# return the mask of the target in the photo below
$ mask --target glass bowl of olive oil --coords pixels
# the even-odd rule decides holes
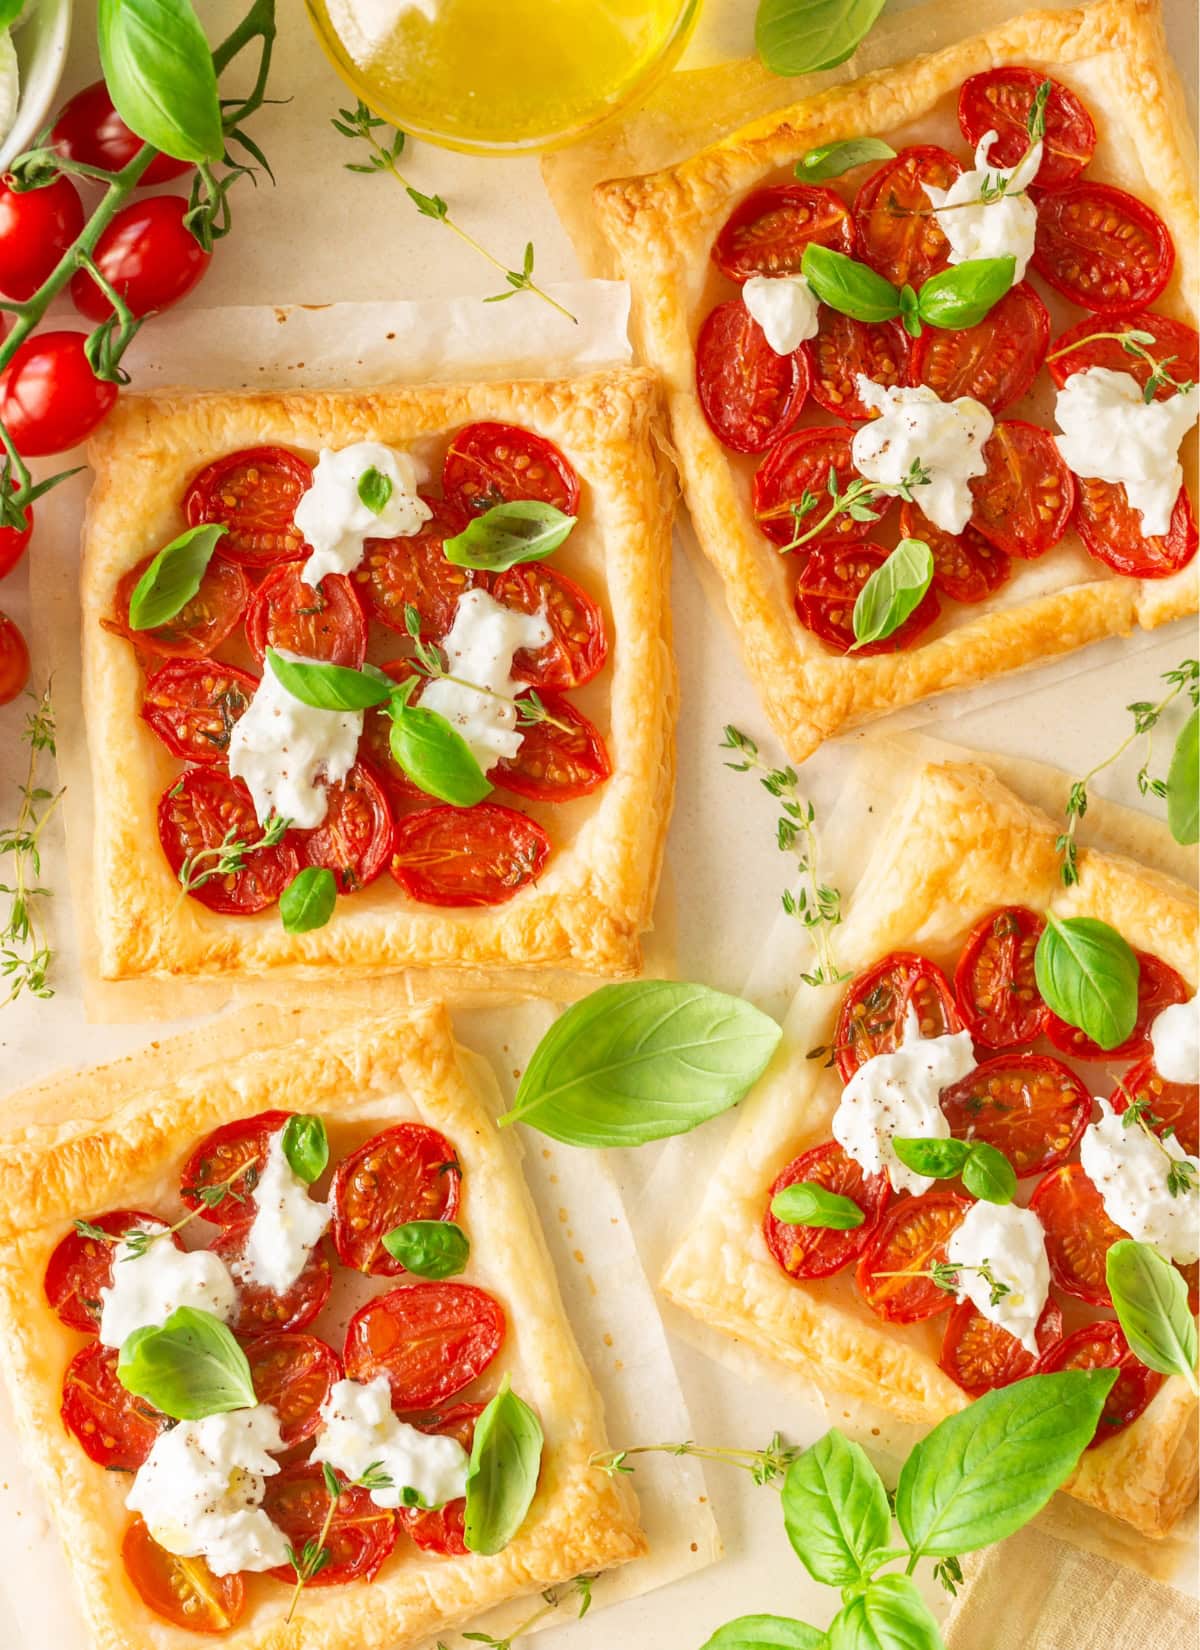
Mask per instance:
[[[695,21],[701,0],[306,0],[319,42],[341,76],[372,109],[419,139],[478,154],[545,150],[567,144],[641,100],[680,57]]]

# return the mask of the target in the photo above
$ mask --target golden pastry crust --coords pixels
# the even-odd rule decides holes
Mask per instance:
[[[651,374],[622,369],[574,380],[402,388],[352,393],[123,397],[90,448],[96,481],[88,508],[82,576],[84,691],[95,800],[94,899],[99,971],[105,979],[184,976],[363,977],[401,970],[432,969],[485,986],[493,972],[519,976],[534,991],[544,974],[630,975],[641,968],[640,934],[649,927],[673,791],[676,688],[667,605],[672,497],[659,455],[659,400]],[[158,845],[155,808],[178,768],[140,717],[142,673],[129,641],[102,628],[121,577],[180,530],[182,492],[201,464],[240,447],[274,443],[311,453],[366,438],[431,451],[439,436],[477,418],[509,421],[535,429],[562,447],[586,485],[580,523],[554,564],[581,576],[604,610],[613,648],[598,686],[607,689],[608,715],[595,711],[607,735],[614,774],[592,797],[540,811],[555,850],[541,879],[498,908],[444,911],[409,900],[388,876],[343,902],[327,926],[301,936],[284,933],[276,910],[252,916],[224,916],[184,898]]]
[[[953,610],[924,641],[894,653],[856,659],[831,654],[795,617],[784,559],[757,528],[750,508],[748,467],[724,449],[704,419],[695,390],[694,345],[709,299],[710,245],[734,203],[814,146],[866,133],[887,136],[896,144],[948,140],[954,125],[949,98],[969,75],[1006,63],[1034,63],[1081,93],[1097,122],[1100,140],[1088,176],[1125,187],[1159,212],[1174,237],[1178,257],[1171,283],[1154,306],[1197,325],[1198,228],[1194,162],[1182,94],[1167,56],[1156,0],[1099,0],[1095,5],[1057,12],[1032,12],[966,41],[814,96],[748,126],[671,169],[599,185],[593,197],[600,224],[633,288],[636,324],[644,357],[662,373],[686,498],[702,548],[722,578],[726,603],[767,712],[793,759],[803,760],[827,737],[887,711],[1073,650],[1096,640],[1161,624],[1197,608],[1199,562],[1164,580],[1140,580],[1109,575],[1083,553],[1073,533],[1049,554],[1062,560],[1064,588],[1044,594],[1030,580],[1021,594],[1002,592],[978,608]]]
[[[945,1318],[910,1326],[889,1326],[865,1308],[846,1273],[815,1283],[798,1283],[783,1274],[766,1247],[761,1227],[769,1186],[796,1154],[825,1139],[841,1093],[837,1074],[807,1052],[831,1041],[843,987],[808,992],[789,1021],[782,1052],[750,1102],[706,1195],[700,1214],[670,1261],[662,1283],[666,1295],[690,1313],[764,1352],[829,1390],[881,1404],[907,1422],[933,1423],[970,1401],[936,1363]],[[924,767],[878,832],[878,844],[851,899],[837,946],[843,967],[858,972],[894,949],[914,949],[951,968],[967,932],[980,916],[1000,905],[1017,903],[1063,915],[1091,914],[1112,924],[1136,947],[1152,951],[1196,985],[1197,901],[1189,888],[1117,856],[1081,850],[1078,886],[1065,890],[1059,882],[1054,823],[1009,791],[983,766],[949,764]],[[1163,1536],[1196,1493],[1196,1403],[1180,1379],[1169,1379],[1140,1419],[1100,1449],[1086,1454],[1069,1487],[1072,1494],[1154,1537]]]
[[[54,1080],[13,1099],[33,1121],[5,1138],[0,1179],[0,1355],[28,1457],[53,1508],[98,1650],[181,1650],[202,1640],[153,1616],[129,1584],[118,1555],[128,1481],[91,1463],[58,1419],[62,1370],[83,1339],[60,1324],[43,1299],[41,1281],[48,1256],[75,1216],[123,1206],[170,1207],[179,1166],[199,1138],[224,1122],[274,1107],[321,1113],[336,1157],[388,1123],[410,1116],[446,1132],[465,1167],[462,1219],[473,1240],[467,1281],[481,1283],[501,1299],[510,1325],[506,1345],[488,1374],[488,1392],[504,1371],[541,1416],[547,1441],[538,1493],[529,1518],[513,1542],[496,1557],[438,1558],[421,1553],[403,1537],[374,1581],[306,1592],[290,1625],[284,1624],[289,1592],[268,1578],[247,1577],[247,1613],[222,1642],[237,1650],[402,1650],[506,1600],[638,1557],[645,1547],[632,1494],[587,1466],[590,1453],[606,1448],[601,1404],[565,1319],[550,1260],[510,1142],[502,1140],[453,1038],[445,1008],[431,1005],[362,1024],[317,1028],[297,1013],[275,1016],[266,1045],[236,1061],[204,1067],[188,1060],[195,1039],[159,1046],[115,1065]],[[58,1121],[54,1115],[78,1101],[87,1121]]]

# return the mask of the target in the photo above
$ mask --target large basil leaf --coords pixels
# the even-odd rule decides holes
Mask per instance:
[[[781,1027],[747,1002],[697,984],[644,980],[602,987],[566,1010],[538,1045],[522,1079],[512,1109],[500,1119],[502,1125],[523,1121],[565,1144],[587,1147],[635,1146],[688,1131],[737,1104],[761,1074],[780,1040]]]
[[[228,528],[221,524],[204,524],[186,530],[158,552],[135,586],[129,603],[129,624],[131,629],[141,631],[156,628],[174,618],[197,593],[217,544]]]
[[[857,1203],[849,1197],[833,1193],[817,1182],[798,1182],[785,1187],[772,1198],[771,1214],[782,1223],[823,1229],[852,1230],[863,1225],[866,1217]]]
[[[228,1328],[214,1314],[181,1305],[161,1327],[147,1326],[132,1333],[124,1342],[118,1355],[117,1376],[126,1390],[142,1398],[167,1415],[179,1420],[196,1420],[211,1415],[254,1406],[257,1402],[247,1357]]]
[[[512,1392],[508,1376],[480,1417],[476,1426],[467,1477],[463,1538],[468,1550],[490,1556],[502,1551],[520,1529],[536,1491],[544,1439],[542,1427],[533,1410]]]
[[[545,559],[563,543],[573,530],[577,518],[566,514],[552,504],[537,500],[521,500],[496,504],[480,516],[473,517],[461,533],[445,541],[443,551],[446,559],[455,565],[490,571],[504,571],[519,563]]]
[[[299,701],[314,708],[344,712],[360,711],[387,702],[396,690],[396,685],[380,673],[368,670],[359,670],[327,662],[284,658],[276,649],[268,647],[266,656],[268,666],[286,690]]]
[[[789,1466],[781,1495],[786,1533],[798,1557],[815,1580],[834,1586],[845,1586],[867,1573],[869,1556],[886,1546],[892,1527],[885,1487],[864,1451],[834,1427]]]
[[[801,181],[817,183],[841,176],[847,172],[874,161],[894,158],[897,152],[881,139],[869,137],[838,141],[811,149],[795,163],[794,174]]]
[[[391,708],[392,724],[389,741],[392,756],[408,776],[426,793],[454,806],[465,808],[483,800],[493,789],[471,749],[449,720],[436,711],[394,700]]]
[[[977,325],[1012,287],[1015,270],[1015,259],[1010,255],[1001,258],[972,260],[953,266],[930,277],[921,287],[918,294],[918,312],[922,321],[942,329],[961,329]]]
[[[1146,1243],[1125,1239],[1111,1245],[1106,1257],[1106,1278],[1116,1314],[1132,1350],[1142,1363],[1159,1373],[1181,1375],[1197,1393],[1197,1327],[1189,1307],[1187,1285],[1178,1270]]]
[[[833,1621],[828,1631],[828,1650],[942,1650],[942,1641],[937,1623],[912,1580],[901,1574],[889,1573],[872,1580],[861,1594],[849,1602]]]
[[[1184,845],[1195,844],[1200,838],[1200,710],[1195,708],[1179,733],[1168,772],[1166,797],[1168,823],[1175,840]]]
[[[382,1240],[384,1248],[412,1274],[426,1279],[442,1279],[457,1275],[464,1271],[468,1262],[470,1250],[469,1240],[461,1227],[451,1221],[429,1220],[415,1220],[395,1227],[384,1234]]]
[[[215,70],[210,49],[190,0],[98,0],[98,49],[105,80],[116,111],[137,136],[174,158],[197,163],[220,161],[225,145]]]
[[[849,59],[876,21],[884,7],[885,0],[759,0],[755,31],[756,50],[765,66],[775,75],[794,76],[831,68]]]
[[[928,590],[933,578],[934,564],[929,546],[921,540],[906,537],[898,543],[881,566],[872,573],[858,594],[852,616],[855,640],[849,652],[891,636],[917,608]]]
[[[811,242],[805,247],[801,267],[804,278],[820,300],[839,312],[865,322],[883,322],[900,314],[900,295],[892,284],[866,265],[832,249]]]
[[[1035,949],[1035,980],[1043,998],[1058,1018],[1077,1028],[1105,1050],[1115,1048],[1130,1036],[1137,1018],[1139,965],[1133,950],[1118,932],[1097,918],[1079,917],[1060,919],[1047,912],[1046,925]]]
[[[1030,1376],[976,1399],[967,1409],[942,1421],[914,1449],[902,1469],[896,1495],[896,1517],[913,1552],[944,1557],[975,1550],[1005,1538],[1033,1518],[1069,1476],[1095,1432],[1104,1403],[1118,1372],[1109,1368]]]
[[[333,872],[325,867],[307,867],[298,872],[281,896],[278,902],[283,929],[290,934],[306,933],[324,927],[331,918],[336,905],[337,887]]]
[[[824,1650],[826,1639],[823,1632],[799,1621],[770,1615],[748,1615],[731,1621],[721,1628],[702,1646],[700,1650]]]

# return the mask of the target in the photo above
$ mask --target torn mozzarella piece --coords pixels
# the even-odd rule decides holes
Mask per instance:
[[[101,1307],[98,1337],[105,1346],[118,1348],[139,1328],[161,1326],[182,1305],[205,1311],[226,1322],[234,1315],[235,1288],[228,1269],[220,1257],[205,1248],[190,1251],[177,1248],[171,1238],[161,1236],[140,1253],[129,1245],[128,1235],[114,1246],[111,1284],[98,1290]],[[166,1232],[165,1224],[146,1220],[133,1229],[145,1232]]]
[[[1013,169],[989,166],[988,153],[999,136],[994,129],[982,135],[975,154],[975,169],[966,171],[945,190],[927,183],[923,185],[939,225],[950,245],[949,261],[953,266],[971,260],[994,259],[1011,255],[1015,258],[1014,283],[1022,280],[1033,252],[1037,225],[1037,206],[1024,191],[1036,176],[1042,159],[1042,143],[1036,141]],[[1003,183],[1003,193],[997,193]]]
[[[882,387],[859,373],[856,382],[861,401],[880,416],[858,429],[852,441],[852,461],[860,475],[896,493],[919,463],[929,479],[911,490],[924,515],[944,531],[957,534],[966,526],[974,507],[969,482],[987,472],[982,450],[993,430],[993,416],[980,402],[965,396],[946,403],[929,387]]]
[[[756,275],[750,277],[742,286],[742,300],[748,312],[762,330],[769,346],[777,355],[792,354],[801,343],[814,336],[818,329],[819,301],[802,275],[768,276]]]
[[[302,495],[294,514],[295,524],[312,550],[300,574],[304,582],[315,588],[328,573],[347,574],[361,562],[365,539],[413,536],[433,514],[428,504],[417,495],[418,467],[410,455],[375,442],[359,442],[338,450],[322,449],[313,473],[313,485]],[[366,472],[374,469],[391,484],[390,495],[378,513],[360,498],[359,484]]]
[[[1074,373],[1057,393],[1055,416],[1060,432],[1055,438],[1061,456],[1076,476],[1124,485],[1130,506],[1140,514],[1142,534],[1149,538],[1167,533],[1184,476],[1178,456],[1180,444],[1200,413],[1200,387],[1147,403],[1133,374],[1099,366]]]
[[[255,1212],[239,1257],[230,1264],[234,1276],[241,1282],[263,1287],[281,1296],[298,1280],[306,1265],[313,1246],[318,1242],[330,1221],[329,1206],[310,1197],[307,1184],[293,1172],[283,1148],[283,1128],[270,1137],[267,1154],[252,1194]]]
[[[553,640],[553,632],[543,610],[531,615],[502,605],[483,589],[471,589],[458,598],[453,625],[440,644],[450,674],[461,680],[435,679],[427,683],[420,696],[421,707],[443,715],[467,743],[485,775],[498,761],[516,756],[524,737],[515,705],[510,702],[528,686],[512,677],[513,656],[523,649],[536,650]]]
[[[364,718],[362,711],[333,711],[306,705],[287,690],[266,660],[261,681],[250,704],[230,733],[229,773],[246,781],[261,825],[274,813],[301,829],[313,829],[324,821],[328,807],[327,785],[344,781],[355,761]],[[281,658],[293,662],[321,663],[278,649]]]
[[[345,1379],[335,1383],[321,1409],[322,1426],[310,1459],[326,1463],[352,1481],[374,1466],[391,1481],[388,1485],[368,1490],[374,1504],[389,1509],[416,1503],[429,1508],[438,1507],[465,1495],[468,1456],[455,1438],[435,1433],[425,1433],[398,1418],[393,1412],[388,1376],[380,1374],[367,1384]]]
[[[1200,997],[1194,995],[1189,1002],[1170,1005],[1157,1015],[1150,1028],[1150,1033],[1155,1071],[1167,1081],[1195,1086],[1200,1084]]]
[[[1127,1114],[1117,1114],[1106,1099],[1098,1099],[1102,1117],[1085,1130],[1080,1147],[1082,1167],[1099,1193],[1108,1217],[1134,1239],[1154,1245],[1167,1258],[1185,1265],[1200,1259],[1200,1158],[1189,1156],[1173,1136],[1160,1137],[1138,1122],[1126,1123]],[[1172,1173],[1172,1164],[1191,1164],[1193,1172],[1182,1185]]]
[[[983,1316],[1015,1337],[1032,1355],[1038,1355],[1036,1328],[1048,1296],[1050,1278],[1044,1231],[1036,1214],[1026,1208],[976,1201],[947,1241],[947,1261],[959,1268],[957,1298],[969,1300]]]

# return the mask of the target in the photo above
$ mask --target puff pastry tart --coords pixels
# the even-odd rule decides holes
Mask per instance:
[[[599,185],[595,199],[601,225],[633,287],[644,354],[666,377],[673,434],[697,537],[719,574],[745,657],[782,741],[802,761],[825,737],[888,710],[1195,609],[1197,527],[1175,450],[1190,469],[1195,459],[1197,214],[1186,119],[1151,0],[1104,0],[1083,9],[1030,13],[978,37],[822,93],[732,135],[666,171]],[[933,577],[899,623],[881,635],[853,620],[857,597],[900,540],[928,545]],[[1011,287],[955,320],[937,307],[958,266],[1011,257]],[[883,159],[826,163],[837,175],[806,183],[806,158],[864,138]],[[855,292],[840,284],[851,259]]]
[[[29,1455],[56,1515],[96,1644],[104,1650],[182,1649],[214,1634],[243,1650],[319,1644],[323,1650],[401,1650],[506,1599],[638,1557],[644,1546],[632,1497],[587,1467],[604,1440],[599,1400],[570,1333],[530,1202],[441,1007],[428,1007],[301,1041],[293,1036],[220,1066],[194,1068],[170,1048],[36,1091],[43,1119],[68,1098],[77,1122],[37,1125],[6,1142],[0,1280],[3,1365]],[[531,1505],[504,1545],[473,1532],[467,1465],[476,1428],[504,1383],[536,1417],[544,1437]],[[204,1407],[205,1366],[159,1359],[149,1376],[137,1348],[181,1308],[246,1355],[248,1395]],[[152,1401],[171,1390],[175,1423]]]
[[[791,1052],[753,1095],[692,1228],[669,1263],[663,1288],[683,1308],[835,1392],[885,1406],[906,1421],[931,1424],[983,1392],[1036,1370],[1117,1365],[1122,1370],[1097,1434],[1070,1484],[1070,1493],[1156,1537],[1164,1534],[1196,1493],[1195,1403],[1181,1379],[1156,1376],[1134,1358],[1111,1311],[1104,1270],[1107,1248],[1126,1234],[1131,1152],[1156,1184],[1154,1211],[1182,1240],[1173,1252],[1193,1286],[1200,1241],[1200,1088],[1164,1051],[1162,1016],[1195,994],[1197,904],[1189,889],[1122,859],[1086,852],[1076,888],[1060,887],[1054,827],[982,768],[952,765],[924,768],[881,833],[850,907],[840,953],[851,983],[802,993],[786,1029]],[[1032,957],[1046,912],[1102,919],[1129,940],[1141,964],[1137,1021],[1128,1041],[1106,1053],[1052,1014],[1037,990]],[[907,1169],[889,1143],[918,1135],[985,1143],[1005,1155],[1018,1178],[1015,1202],[977,1202],[960,1179],[933,1179]],[[855,1204],[862,1220],[831,1228],[787,1223],[786,1187],[810,1182]],[[1169,1167],[1188,1153],[1192,1163],[1169,1193]]]
[[[636,973],[654,896],[672,788],[674,683],[666,604],[670,509],[656,453],[656,392],[647,373],[615,371],[580,380],[321,394],[132,398],[96,438],[83,570],[84,690],[94,774],[96,927],[102,976],[353,973],[442,968],[488,981],[504,970],[534,987],[554,969],[580,975]],[[270,669],[271,650],[291,660],[384,672],[452,726],[479,765],[474,805],[455,805],[417,786],[393,756],[388,715],[370,706],[340,714],[296,700]],[[553,559],[503,559],[496,569],[449,559],[446,547],[493,507],[509,502],[576,519]],[[163,568],[158,554],[189,529],[217,531],[198,589],[164,618],[139,604]],[[311,866],[332,872],[339,897],[331,921],[305,932],[285,932],[275,905],[299,871]]]

